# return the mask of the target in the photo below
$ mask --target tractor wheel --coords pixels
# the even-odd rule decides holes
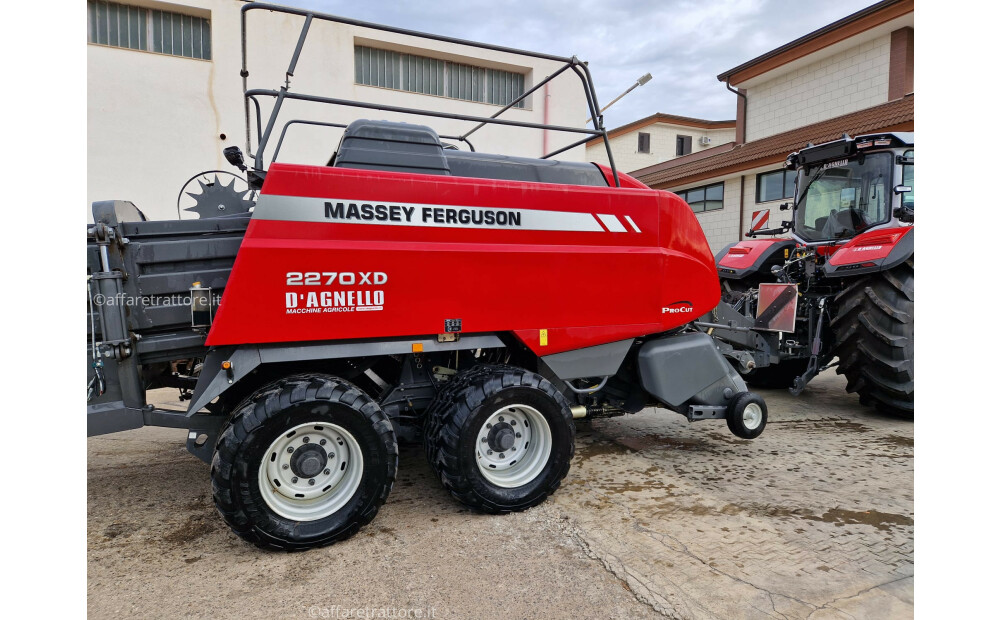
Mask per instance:
[[[452,379],[457,382],[451,390],[442,392],[429,409],[425,444],[432,466],[447,490],[462,503],[483,512],[497,514],[524,510],[540,503],[559,486],[568,471],[574,451],[575,428],[568,402],[550,382],[535,373],[511,367],[479,367]]]
[[[258,547],[288,550],[300,550],[327,545],[348,538],[373,519],[390,492],[397,471],[398,451],[392,426],[382,409],[360,389],[341,379],[320,375],[309,377],[300,375],[265,387],[235,413],[220,437],[212,463],[213,494],[216,506],[234,533]]]
[[[839,357],[838,373],[846,376],[848,381],[847,391],[858,393],[863,404],[872,404],[886,413],[908,417],[913,415],[914,383],[914,267],[912,258],[894,269],[861,278],[836,296],[832,324],[835,341],[835,351]]]
[[[785,360],[777,364],[756,368],[742,375],[747,383],[756,387],[767,388],[785,388],[792,387],[795,378],[803,374],[808,366],[809,358],[798,358]]]

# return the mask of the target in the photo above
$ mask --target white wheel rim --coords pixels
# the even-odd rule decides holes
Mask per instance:
[[[360,446],[351,434],[340,426],[325,422],[311,422],[284,431],[269,447],[259,468],[258,479],[260,491],[267,506],[277,514],[285,518],[298,521],[313,521],[332,515],[346,505],[360,485],[364,464]],[[302,464],[302,454],[306,457],[306,468]],[[320,453],[325,460],[317,460]],[[317,463],[322,465],[316,472]]]
[[[759,405],[755,403],[750,403],[744,408],[743,415],[743,422],[745,427],[749,430],[754,430],[760,425],[763,418],[763,412]]]
[[[545,418],[538,410],[526,405],[512,405],[497,410],[484,422],[476,436],[476,457],[478,468],[486,480],[499,487],[508,488],[520,487],[534,480],[544,469],[551,453],[553,443],[551,430]]]

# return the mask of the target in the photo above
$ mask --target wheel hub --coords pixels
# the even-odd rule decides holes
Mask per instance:
[[[497,486],[508,488],[515,488],[529,483],[542,473],[548,461],[553,445],[552,433],[544,416],[536,408],[518,404],[505,407],[496,411],[485,420],[477,435],[475,457],[479,470],[488,481]]]
[[[506,422],[500,422],[492,427],[487,437],[487,442],[490,448],[496,452],[504,452],[510,449],[515,443],[515,432],[512,426]]]
[[[307,444],[299,447],[292,455],[289,463],[292,471],[296,476],[306,478],[313,478],[323,471],[328,461],[327,453],[325,449],[317,444]]]
[[[259,487],[264,500],[271,509],[280,516],[297,521],[313,521],[330,515],[346,505],[360,485],[364,467],[361,449],[356,439],[344,428],[328,422],[317,422],[299,425],[285,431],[275,439],[264,456],[258,472]]]

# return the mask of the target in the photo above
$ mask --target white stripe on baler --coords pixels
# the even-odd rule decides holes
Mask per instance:
[[[597,214],[598,217],[607,229],[611,232],[627,232],[627,230],[616,216],[608,214]]]

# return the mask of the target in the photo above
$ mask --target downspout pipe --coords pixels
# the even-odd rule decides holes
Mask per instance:
[[[745,93],[741,93],[738,89],[734,88],[730,83],[730,78],[727,77],[725,85],[728,90],[733,93],[743,100],[743,114],[741,130],[741,134],[742,140],[738,141],[741,145],[746,142],[747,112],[748,112],[748,99]]]
[[[744,215],[745,209],[744,205],[745,195],[745,175],[741,174],[740,179],[739,217],[737,242],[742,241],[744,233],[743,231],[744,223]]]

